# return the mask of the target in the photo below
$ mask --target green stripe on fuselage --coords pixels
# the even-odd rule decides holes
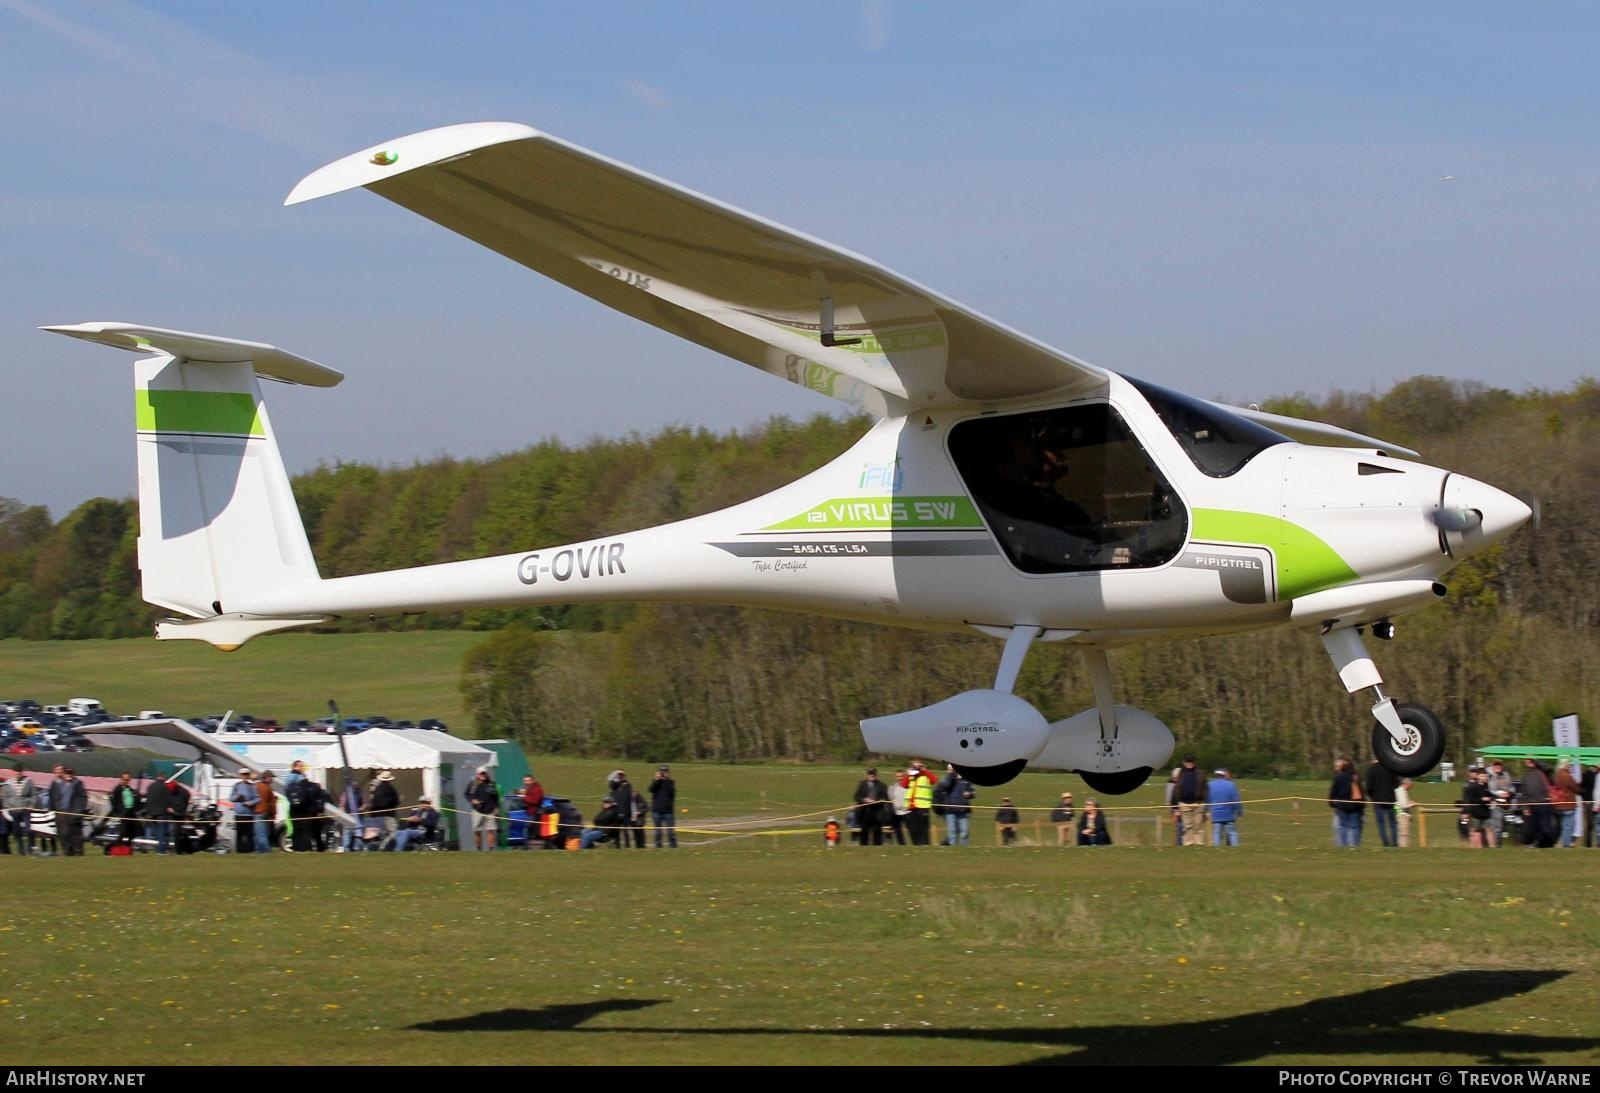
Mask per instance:
[[[265,436],[265,430],[252,395],[247,393],[138,389],[136,393],[136,426],[139,431],[257,436]]]
[[[766,526],[762,531],[916,530],[978,529],[984,526],[971,499],[964,496],[898,496],[885,496],[832,498],[784,521]]]
[[[1275,561],[1278,601],[1284,601],[1355,579],[1359,576],[1332,547],[1311,532],[1285,519],[1263,514],[1228,510],[1194,509],[1192,539],[1213,542],[1263,546],[1272,551]]]

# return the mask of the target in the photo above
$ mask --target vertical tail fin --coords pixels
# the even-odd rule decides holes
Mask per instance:
[[[319,578],[256,377],[317,386],[334,386],[343,374],[263,344],[115,323],[92,323],[43,329],[149,354],[134,364],[140,514],[139,561],[145,600],[196,618],[248,612],[257,594]]]

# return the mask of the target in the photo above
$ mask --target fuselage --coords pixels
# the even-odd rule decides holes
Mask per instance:
[[[1522,502],[1480,482],[1376,451],[1302,445],[1199,401],[1114,376],[1092,397],[979,410],[939,410],[883,419],[841,457],[783,488],[732,508],[646,530],[473,561],[288,585],[228,608],[258,614],[366,614],[507,604],[639,600],[728,603],[776,607],[930,629],[1031,625],[1107,643],[1147,636],[1247,629],[1290,621],[1294,601],[1343,586],[1402,587],[1434,581],[1460,560],[1509,534],[1530,514]],[[1440,520],[1443,511],[1476,519]]]

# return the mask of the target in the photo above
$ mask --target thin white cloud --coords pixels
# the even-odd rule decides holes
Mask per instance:
[[[874,52],[880,51],[887,47],[890,36],[890,0],[862,0],[861,17],[857,38],[857,45],[864,50]]]
[[[119,241],[123,248],[136,256],[147,260],[166,273],[188,273],[188,266],[175,252],[159,244],[145,226],[132,226],[119,233]]]
[[[69,87],[81,96],[118,97],[116,108],[179,126],[213,126],[303,155],[308,164],[349,149],[348,129],[366,130],[368,119],[397,115],[431,120],[448,111],[449,89],[415,83],[402,90],[351,85],[343,74],[312,76],[275,64],[182,21],[129,0],[69,0],[46,8],[35,0],[0,0],[0,16],[8,13],[42,33],[65,42],[91,60],[81,71],[71,71]],[[140,77],[130,85],[124,72]]]
[[[663,90],[645,83],[637,78],[626,81],[625,88],[629,94],[648,109],[656,113],[666,112],[672,105],[667,95]]]
[[[32,23],[40,29],[64,39],[87,53],[141,75],[153,76],[161,73],[161,66],[136,52],[130,52],[125,46],[90,29],[73,23],[57,14],[27,0],[0,0],[0,7]]]

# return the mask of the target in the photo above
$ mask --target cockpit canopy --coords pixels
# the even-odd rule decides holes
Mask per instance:
[[[1240,470],[1259,452],[1277,444],[1292,442],[1290,438],[1199,399],[1140,380],[1124,377],[1145,399],[1199,470],[1211,477],[1228,477]]]

